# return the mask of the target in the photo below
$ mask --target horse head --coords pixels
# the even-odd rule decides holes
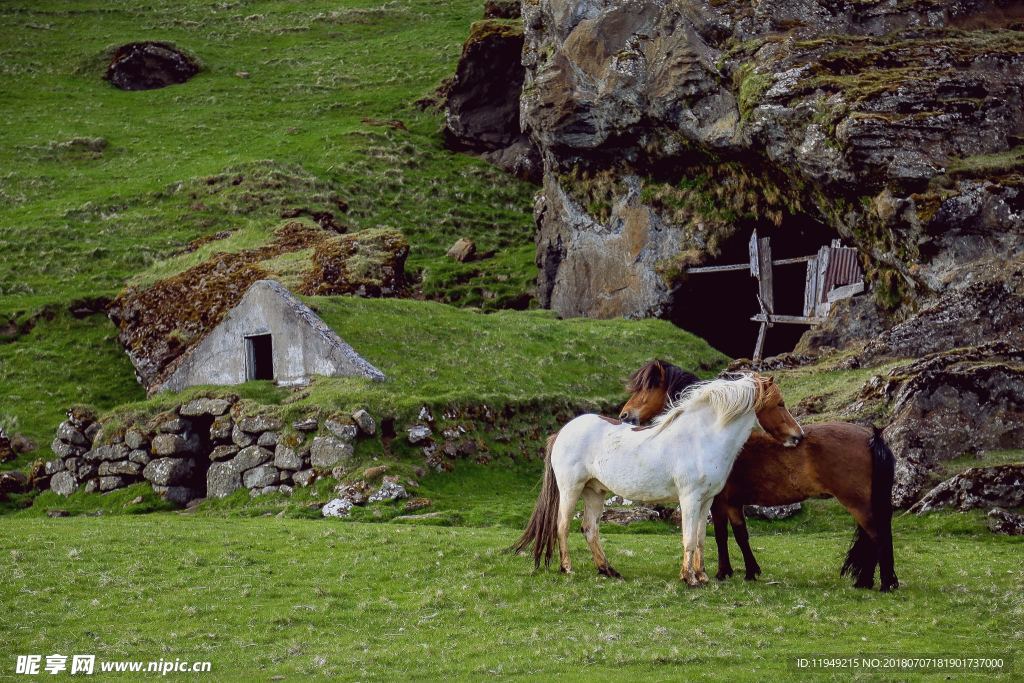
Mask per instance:
[[[804,439],[804,432],[786,406],[779,387],[771,376],[763,376],[754,372],[753,376],[757,387],[755,398],[754,409],[759,423],[766,433],[787,447],[795,447]]]
[[[687,387],[699,381],[697,377],[668,362],[656,359],[649,362],[632,374],[628,379],[624,389],[632,395],[621,410],[619,418],[625,422],[638,425],[649,421],[664,410],[669,402],[678,399]]]

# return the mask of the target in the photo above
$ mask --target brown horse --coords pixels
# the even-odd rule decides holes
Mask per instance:
[[[728,524],[732,525],[735,538],[743,554],[747,580],[754,580],[761,570],[751,550],[743,512],[743,505],[785,505],[813,498],[836,498],[850,513],[858,525],[840,574],[853,576],[855,587],[871,588],[874,582],[875,566],[879,568],[881,591],[886,592],[897,588],[899,584],[895,573],[891,525],[892,514],[891,495],[894,472],[894,458],[879,431],[852,424],[838,422],[804,425],[805,438],[794,447],[787,447],[765,433],[754,432],[739,454],[723,489],[714,499],[711,509],[719,560],[716,578],[723,580],[733,574],[728,552]],[[620,418],[641,425],[663,411],[668,403],[678,398],[678,385],[670,389],[666,378],[689,374],[668,363],[656,359],[633,374],[627,386],[632,395],[621,411]]]

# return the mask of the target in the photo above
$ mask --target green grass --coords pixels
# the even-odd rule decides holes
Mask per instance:
[[[127,279],[147,269],[196,238],[226,230],[247,230],[257,242],[279,223],[281,207],[323,208],[325,198],[336,197],[349,205],[345,214],[335,208],[336,218],[353,229],[392,227],[402,230],[412,242],[411,271],[443,265],[444,252],[457,237],[474,237],[482,250],[503,250],[532,242],[531,187],[476,159],[441,149],[439,112],[421,111],[413,104],[453,71],[470,23],[480,17],[482,5],[474,0],[375,2],[355,0],[227,3],[154,1],[145,4],[14,0],[0,7],[0,243],[0,313],[27,311],[80,296],[115,293]],[[101,79],[109,47],[141,39],[168,40],[199,57],[206,68],[188,83],[152,91],[123,93]],[[237,192],[229,186],[207,193],[204,179],[240,170],[246,178]],[[77,138],[104,138],[108,145],[99,153],[61,145]],[[516,262],[516,277],[534,270],[532,263]],[[280,172],[283,184],[267,186],[267,176]],[[379,123],[400,120],[405,130]]]
[[[105,316],[97,315],[76,319],[65,313],[60,313],[52,320],[41,320],[30,333],[0,347],[0,420],[9,434],[22,434],[34,440],[43,455],[47,454],[57,426],[64,418],[64,412],[74,404],[88,404],[99,410],[108,410],[125,401],[141,400],[146,394],[136,382],[132,365],[116,340],[116,330]],[[23,464],[30,456],[0,466],[5,468]]]
[[[595,576],[582,537],[574,532],[570,541],[578,572],[569,578],[552,570],[534,574],[527,559],[503,554],[518,528],[457,528],[282,519],[216,519],[162,513],[103,518],[3,519],[0,537],[0,592],[5,636],[0,651],[4,675],[12,673],[15,654],[94,653],[98,660],[210,660],[216,680],[320,679],[373,680],[507,677],[627,680],[762,680],[794,677],[793,658],[802,655],[917,654],[1010,656],[1021,649],[1024,569],[1021,540],[989,536],[978,515],[937,515],[896,520],[897,566],[903,587],[893,595],[854,590],[836,574],[849,531],[752,533],[765,573],[756,584],[733,580],[694,591],[677,582],[679,542],[675,533],[609,535],[605,542],[611,561],[627,578],[620,582]]]
[[[427,301],[366,299],[355,297],[310,297],[305,299],[346,342],[388,376],[383,383],[354,378],[316,378],[309,388],[262,397],[265,401],[283,404],[287,416],[317,411],[352,410],[363,406],[376,415],[413,416],[422,405],[441,406],[448,404],[497,405],[533,401],[612,402],[624,400],[622,385],[626,376],[652,357],[661,357],[708,376],[720,369],[727,359],[700,339],[661,320],[559,320],[549,311],[502,311],[486,314]],[[123,405],[117,412],[150,414],[170,407],[195,394],[211,392],[211,388],[197,388],[178,394],[161,394],[145,402]],[[237,386],[212,391],[237,393]]]

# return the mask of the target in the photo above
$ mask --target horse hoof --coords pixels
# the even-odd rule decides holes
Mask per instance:
[[[710,582],[710,578],[705,572],[701,571],[696,575],[697,581],[701,584],[706,584]]]
[[[757,573],[753,573],[747,572],[744,577],[745,581],[756,581],[757,577]]]
[[[573,570],[571,568],[561,567],[560,568],[560,572],[564,574],[570,575],[573,574]]]
[[[719,570],[716,575],[716,580],[723,581],[733,576],[733,572],[732,568],[727,570]]]
[[[899,587],[899,581],[894,581],[890,583],[886,583],[882,584],[879,591],[885,593],[897,590]]]
[[[606,566],[598,568],[598,574],[611,578],[616,579],[623,579],[622,575],[610,566]]]

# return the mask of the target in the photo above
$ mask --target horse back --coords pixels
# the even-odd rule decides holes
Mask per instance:
[[[723,492],[730,504],[784,505],[816,497],[836,497],[843,501],[870,495],[872,459],[869,443],[872,433],[870,429],[854,424],[836,422],[804,425],[805,438],[797,447],[787,448],[764,432],[754,432],[739,454]]]

